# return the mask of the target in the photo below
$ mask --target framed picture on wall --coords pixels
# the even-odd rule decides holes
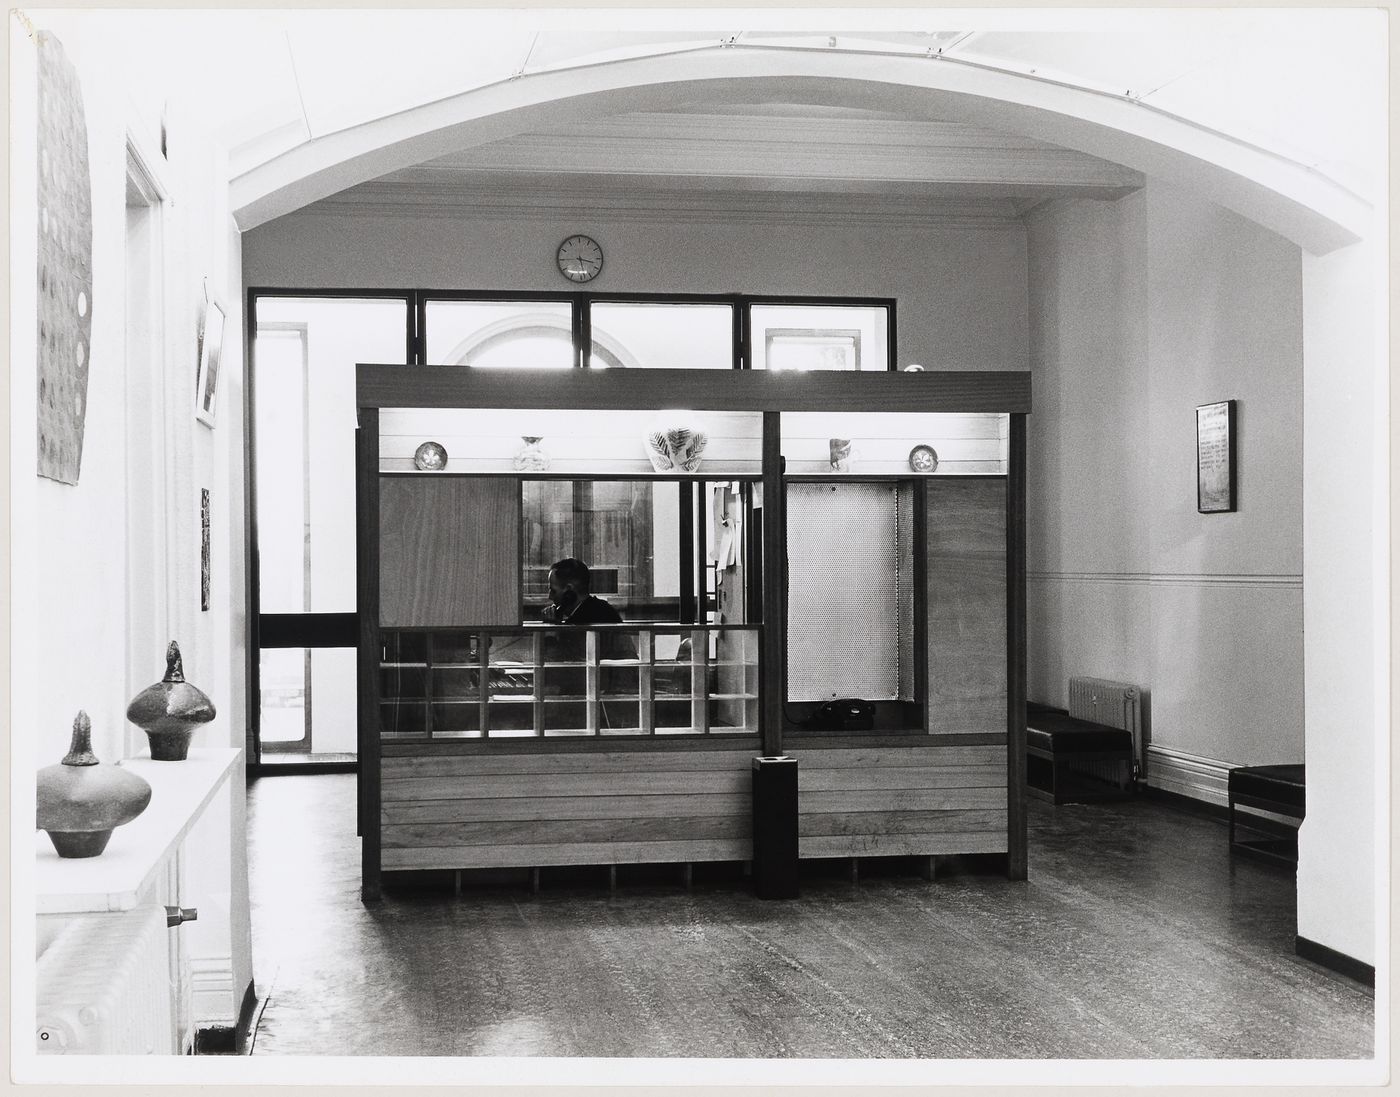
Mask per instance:
[[[1198,496],[1198,513],[1234,512],[1236,508],[1235,437],[1235,400],[1227,400],[1196,407]]]
[[[206,295],[204,314],[201,321],[198,345],[198,362],[196,386],[196,417],[211,428],[215,426],[221,355],[225,321],[225,313],[221,305],[212,297]]]

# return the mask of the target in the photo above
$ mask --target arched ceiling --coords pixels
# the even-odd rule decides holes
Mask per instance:
[[[1140,184],[1144,172],[1187,183],[1317,251],[1360,235],[1383,182],[1377,150],[1384,121],[1384,24],[1378,13],[1352,10],[1032,11],[935,11],[488,12],[441,10],[44,12],[45,21],[96,20],[125,64],[136,96],[180,86],[228,148],[235,215],[245,229],[348,188],[512,186],[566,178],[579,187],[633,186],[888,194],[914,199],[977,197],[1027,205],[1063,193],[1111,195]]]

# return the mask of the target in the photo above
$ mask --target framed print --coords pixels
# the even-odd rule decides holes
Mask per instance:
[[[219,303],[212,297],[207,297],[205,305],[205,310],[200,329],[196,391],[196,418],[212,428],[215,424],[221,354],[225,322],[225,314]]]
[[[1227,400],[1196,407],[1197,447],[1198,513],[1234,512],[1236,508],[1235,439],[1235,400]]]

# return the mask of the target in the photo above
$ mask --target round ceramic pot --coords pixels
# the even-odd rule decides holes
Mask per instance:
[[[132,700],[127,711],[127,718],[146,732],[150,745],[152,759],[164,761],[177,761],[186,759],[193,734],[199,726],[214,719],[216,712],[211,700],[200,689],[185,681],[180,650],[177,642],[171,641],[167,650],[167,671],[163,680],[145,689]]]
[[[79,712],[74,724],[70,750],[61,762],[38,771],[36,825],[47,832],[59,856],[69,858],[96,857],[104,851],[115,828],[133,820],[145,810],[152,796],[151,787],[143,778],[119,766],[100,763],[91,750],[91,724],[86,712]]]

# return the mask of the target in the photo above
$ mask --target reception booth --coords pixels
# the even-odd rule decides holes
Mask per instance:
[[[1009,877],[1024,878],[1024,555],[1025,423],[1031,389],[1028,373],[622,370],[535,371],[360,365],[357,380],[359,783],[364,899],[378,898],[384,871],[752,860],[768,829],[797,835],[782,855],[795,878],[796,858],[1000,854]],[[620,611],[624,624],[579,627],[542,624],[550,563],[568,556],[589,564],[593,591]],[[776,759],[797,779],[795,798],[765,793],[760,761]]]

